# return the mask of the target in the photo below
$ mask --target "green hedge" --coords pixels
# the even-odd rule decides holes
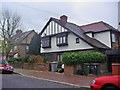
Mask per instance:
[[[85,63],[101,63],[105,62],[106,58],[106,55],[102,53],[98,52],[67,52],[63,54],[63,62],[68,65],[75,65]]]

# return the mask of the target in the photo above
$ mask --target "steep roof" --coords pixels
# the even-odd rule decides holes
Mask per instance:
[[[27,36],[33,32],[36,32],[33,30],[28,31],[24,32],[19,35],[17,35],[17,34],[12,37],[13,42],[16,42],[18,44],[22,42],[22,39],[23,41],[26,37],[27,39]]]
[[[98,48],[110,48],[108,47],[102,43],[97,40],[93,38],[91,38],[85,34],[84,35],[85,31],[82,30],[78,25],[68,22],[66,24],[62,24],[62,25],[75,34],[83,40],[92,46]],[[53,19],[56,21],[60,24],[63,23],[59,21],[61,20]]]
[[[97,32],[109,30],[113,30],[117,31],[117,29],[116,29],[110,25],[102,21],[94,23],[81,26],[80,25],[81,29],[82,29],[86,32]]]
[[[41,32],[42,33],[50,22],[50,21],[54,21],[59,24],[63,27],[65,28],[79,37],[90,45],[94,47],[94,48],[98,48],[109,49],[109,47],[97,40],[93,38],[91,38],[85,34],[84,35],[85,31],[82,29],[81,28],[81,27],[75,24],[68,22],[63,22],[58,19],[54,18],[50,18],[50,19],[45,26]]]

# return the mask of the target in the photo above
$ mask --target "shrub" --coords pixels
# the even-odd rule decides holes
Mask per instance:
[[[73,52],[66,52],[68,53],[64,53],[63,56],[63,62],[68,65],[75,65],[85,63],[101,63],[105,62],[106,58],[105,59],[106,55],[105,54],[98,52],[77,52],[79,53]]]
[[[7,60],[9,64],[10,63],[14,63],[12,64],[17,63],[21,63],[22,62],[22,58],[11,58]]]

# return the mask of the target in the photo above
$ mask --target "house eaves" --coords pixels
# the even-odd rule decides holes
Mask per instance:
[[[62,26],[76,35],[87,43],[95,48],[100,48],[107,49],[111,49],[109,47],[97,40],[93,38],[91,38],[85,34],[83,33],[85,33],[80,27],[75,24],[67,22],[68,23],[60,24],[63,23],[59,21],[61,20],[55,19],[53,17],[53,21],[54,21]]]
[[[80,28],[81,27],[77,25],[69,22],[62,22],[59,20],[55,18],[50,18],[49,20],[42,30],[40,34],[42,35],[42,34],[51,21],[53,21],[57,23],[69,31],[73,33],[84,41],[90,45],[95,48],[106,49],[111,49],[109,47],[97,40],[93,38],[91,38],[85,34],[84,35],[85,31]]]

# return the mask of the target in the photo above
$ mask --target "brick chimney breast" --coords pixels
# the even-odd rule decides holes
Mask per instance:
[[[60,21],[65,22],[67,22],[67,16],[66,15],[62,15],[61,17],[60,15]]]

